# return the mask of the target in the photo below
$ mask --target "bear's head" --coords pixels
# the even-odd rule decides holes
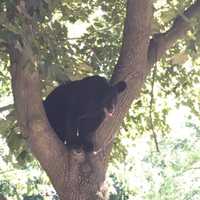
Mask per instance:
[[[117,103],[118,94],[119,94],[125,90],[127,86],[125,81],[121,81],[119,82],[114,85],[109,87],[109,89],[105,92],[104,97],[103,97],[101,106],[102,106],[106,115],[111,116],[112,116],[115,110],[115,107]]]

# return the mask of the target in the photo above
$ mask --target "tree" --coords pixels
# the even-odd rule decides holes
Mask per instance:
[[[45,54],[41,55],[39,53],[45,50],[45,39],[40,33],[46,28],[41,24],[50,17],[52,12],[61,7],[62,1],[20,1],[3,1],[0,6],[2,11],[1,30],[1,45],[10,57],[12,85],[16,113],[19,125],[27,142],[33,153],[47,173],[60,198],[69,200],[74,199],[105,199],[104,192],[105,187],[103,185],[109,157],[112,148],[115,135],[119,127],[133,100],[139,96],[142,87],[146,78],[153,66],[177,40],[185,36],[190,27],[190,20],[197,16],[200,10],[200,1],[197,0],[186,9],[174,18],[174,22],[167,31],[160,33],[152,34],[152,20],[153,12],[152,1],[146,0],[128,0],[127,3],[122,44],[119,57],[111,78],[111,84],[115,83],[121,80],[125,80],[128,84],[128,88],[118,101],[116,115],[110,120],[105,120],[94,134],[95,147],[96,153],[86,154],[83,152],[69,152],[56,136],[47,121],[42,104],[41,93],[41,82],[42,78],[40,73],[39,63]],[[69,9],[68,15],[72,22],[74,22]],[[71,3],[66,1],[69,4],[62,4],[67,7]],[[53,59],[46,54],[47,59]],[[54,26],[59,28],[59,25],[55,23]],[[95,5],[91,2],[91,8]],[[82,2],[79,2],[80,7]],[[107,7],[105,2],[104,7]]]

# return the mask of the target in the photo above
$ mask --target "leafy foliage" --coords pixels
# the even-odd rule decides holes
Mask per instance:
[[[159,147],[160,146],[161,153],[159,154],[155,151],[153,146],[148,144],[153,142],[149,136],[145,135],[126,145],[127,149],[129,152],[123,161],[118,162],[114,165],[111,164],[109,168],[110,177],[108,179],[110,186],[111,198],[128,199],[141,199],[170,200],[177,199],[184,200],[189,198],[192,199],[198,199],[200,191],[199,188],[199,163],[200,158],[199,145],[199,141],[200,131],[199,126],[194,125],[193,120],[189,119],[181,133],[176,133],[172,132],[171,134],[160,139]]]

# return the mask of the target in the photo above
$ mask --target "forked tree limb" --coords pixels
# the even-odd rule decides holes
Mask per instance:
[[[112,148],[112,144],[115,134],[119,129],[120,124],[131,105],[132,101],[138,97],[146,77],[149,73],[149,55],[156,50],[154,45],[149,45],[149,40],[151,32],[152,12],[152,0],[127,0],[127,13],[124,30],[123,40],[123,44],[120,52],[120,56],[112,77],[112,84],[121,80],[127,80],[128,85],[128,89],[120,96],[115,114],[112,120],[105,120],[96,132],[96,148],[100,153],[90,155],[86,155],[87,159],[83,165],[76,162],[79,158],[66,150],[59,140],[55,135],[49,125],[43,109],[40,91],[39,75],[37,71],[30,72],[32,59],[23,58],[23,51],[26,51],[26,44],[22,49],[19,56],[14,56],[18,51],[14,45],[10,45],[11,54],[12,83],[16,109],[18,114],[18,120],[26,136],[27,133],[27,140],[33,152],[50,177],[53,184],[59,195],[61,200],[83,200],[87,199],[92,200],[97,199],[95,195],[104,180],[107,167],[109,154]],[[159,59],[164,53],[176,40],[184,35],[188,29],[188,24],[178,16],[172,27],[168,32],[158,35],[156,40],[159,54],[158,57]],[[195,4],[184,13],[186,17],[190,18],[196,15],[199,5],[200,0],[197,0]],[[31,46],[27,48],[31,50]],[[80,153],[80,160],[82,159]]]

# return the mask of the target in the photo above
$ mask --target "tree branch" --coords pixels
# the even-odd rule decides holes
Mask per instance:
[[[12,87],[14,98],[14,103],[16,111],[18,122],[22,132],[26,138],[31,150],[40,162],[43,168],[44,168],[58,192],[62,190],[64,186],[65,178],[65,173],[66,163],[65,163],[67,151],[64,145],[58,138],[50,126],[46,117],[41,98],[40,77],[38,72],[36,68],[37,57],[32,50],[31,43],[34,36],[34,30],[31,23],[24,21],[25,33],[21,33],[18,38],[9,39],[7,49],[10,56],[11,63],[11,67]],[[25,13],[24,1],[20,0],[18,6],[18,10],[22,9]],[[18,13],[19,15],[22,13]]]
[[[157,61],[155,60],[156,56],[158,60],[161,58],[166,51],[168,49],[178,40],[176,39],[180,39],[185,36],[186,32],[191,28],[191,25],[190,20],[195,17],[198,16],[200,16],[200,0],[195,0],[197,1],[188,8],[188,9],[183,12],[183,14],[179,15],[176,17],[172,26],[169,30],[164,33],[159,33],[154,35],[150,42],[149,51],[148,55],[150,67],[151,66]]]
[[[150,127],[152,131],[154,141],[157,153],[158,152],[160,152],[159,147],[159,146],[156,133],[154,127],[154,122],[152,114],[153,116],[153,107],[155,99],[154,98],[154,93],[155,81],[155,77],[157,73],[157,66],[154,66],[152,74],[151,83],[151,89],[150,96],[151,96],[150,100],[149,113]]]
[[[13,104],[11,104],[1,107],[0,108],[0,113],[7,110],[13,109],[14,105],[13,107]]]
[[[128,86],[126,91],[120,96],[113,118],[103,122],[96,132],[95,136],[97,155],[100,151],[106,157],[103,161],[108,162],[108,157],[112,147],[113,141],[115,137],[116,132],[118,132],[120,125],[132,102],[135,98],[139,96],[140,90],[144,82],[145,78],[149,71],[147,67],[147,50],[148,50],[152,16],[152,1],[146,0],[127,0],[127,11],[123,36],[123,41],[119,59],[115,68],[111,81],[113,84],[121,80],[125,80]],[[107,165],[104,166],[107,167]]]
[[[41,92],[38,72],[34,72],[30,70],[30,66],[26,65],[25,69],[20,66],[18,60],[16,65],[13,61],[11,65],[12,83],[12,87],[14,96],[14,100],[18,122],[23,133],[26,138],[27,142],[31,149],[31,150],[40,162],[42,166],[46,171],[52,181],[53,185],[57,187],[61,187],[62,181],[64,182],[62,177],[64,172],[64,165],[63,161],[65,157],[65,148],[59,139],[58,139],[48,123],[43,107],[40,92]]]

